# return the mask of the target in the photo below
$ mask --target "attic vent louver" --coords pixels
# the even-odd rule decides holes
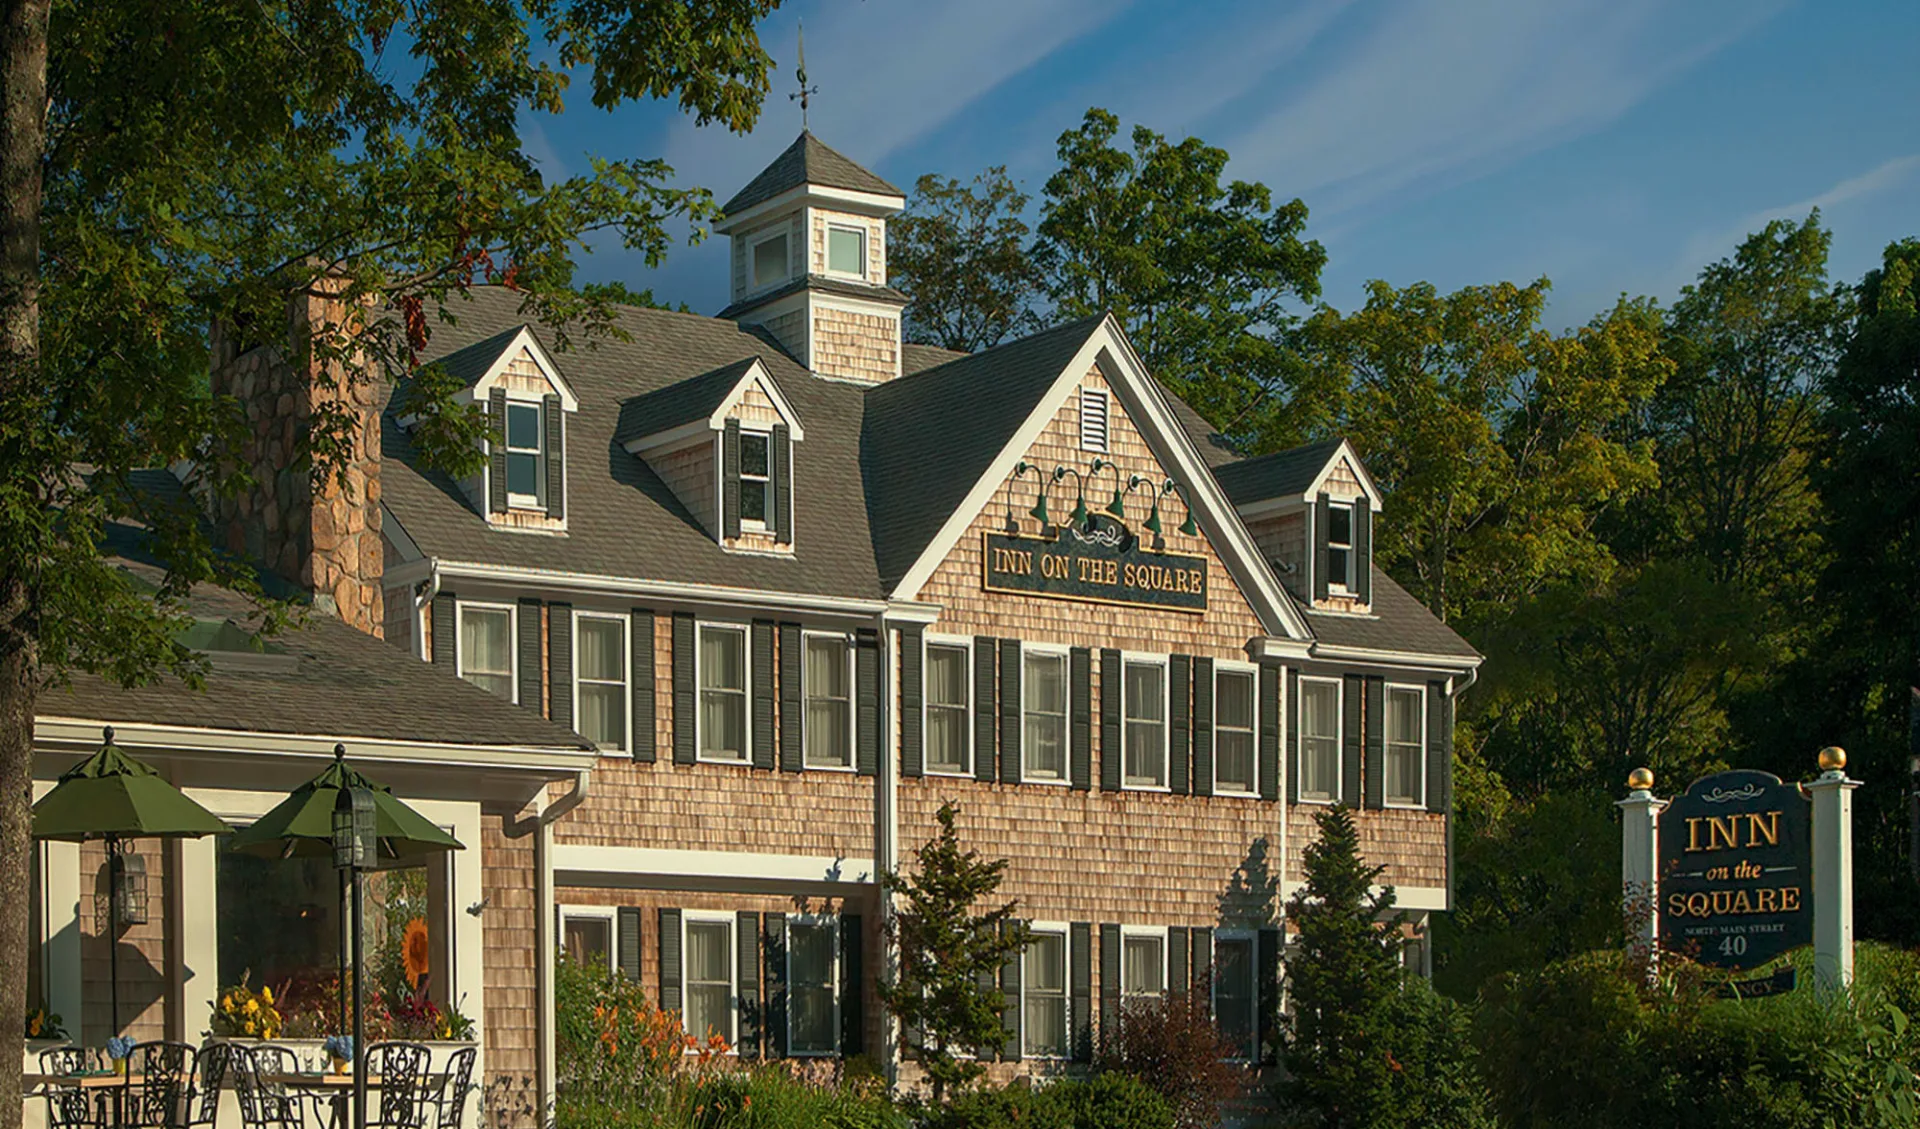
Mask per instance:
[[[1109,451],[1108,396],[1103,389],[1082,388],[1080,398],[1080,420],[1081,444],[1084,450],[1105,453]]]

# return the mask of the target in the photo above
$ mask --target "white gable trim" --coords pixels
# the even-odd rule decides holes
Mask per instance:
[[[724,429],[726,417],[740,406],[748,386],[756,382],[761,389],[774,403],[776,411],[791,429],[791,439],[796,442],[804,439],[804,430],[797,414],[770,375],[760,358],[756,357],[749,368],[708,419],[708,425],[715,430]]]
[[[1245,527],[1111,315],[1089,337],[925,549],[889,595],[894,600],[915,600],[981,511],[1051,421],[1090,368],[1098,366],[1156,456],[1187,490],[1202,530],[1269,633],[1302,640],[1313,637],[1302,614],[1279,585]]]
[[[712,225],[715,233],[731,235],[750,227],[758,221],[774,213],[806,207],[821,207],[830,210],[884,219],[905,210],[906,201],[903,196],[832,187],[810,183],[802,183],[732,215],[725,216]]]
[[[578,411],[578,402],[570,387],[561,376],[557,367],[528,327],[522,326],[513,339],[490,364],[488,368],[474,385],[470,397],[474,402],[485,403],[490,392],[523,348],[558,394],[564,411],[570,413]]]
[[[1369,501],[1372,512],[1377,515],[1383,509],[1381,493],[1348,441],[1342,438],[1339,446],[1323,466],[1301,496],[1302,501],[1312,501],[1321,490],[1337,465],[1344,459],[1361,485],[1363,492]]]

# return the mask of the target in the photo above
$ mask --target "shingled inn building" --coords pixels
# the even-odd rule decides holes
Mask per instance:
[[[905,205],[900,191],[805,133],[725,206],[733,302],[716,317],[621,308],[620,335],[562,352],[507,289],[479,289],[433,332],[430,354],[500,426],[481,473],[458,480],[427,466],[384,387],[357,400],[367,430],[346,491],[313,499],[281,472],[309,382],[271,350],[215,346],[215,385],[244,399],[255,423],[257,488],[218,514],[228,541],[314,593],[340,617],[320,633],[383,636],[378,693],[289,687],[284,719],[208,706],[204,723],[258,728],[191,756],[202,775],[244,765],[231,786],[258,801],[255,764],[389,718],[379,771],[436,804],[470,848],[429,883],[429,917],[479,1030],[487,1073],[552,1083],[552,956],[560,948],[633,976],[696,1033],[719,1032],[742,1056],[897,1058],[872,987],[886,960],[879,876],[935,834],[938,807],[953,800],[966,844],[1010,862],[1004,887],[1037,939],[1000,977],[1009,999],[1000,1073],[1051,1072],[1087,1055],[1094,1033],[1131,1000],[1195,988],[1248,1058],[1257,1058],[1283,990],[1284,910],[1320,805],[1356,806],[1365,850],[1418,923],[1449,906],[1451,718],[1480,656],[1373,565],[1372,542],[1384,501],[1352,448],[1336,441],[1245,460],[1152,377],[1112,317],[1076,321],[971,356],[902,342],[903,295],[887,285],[887,221]],[[87,708],[49,705],[88,725],[181,707],[99,691]],[[238,975],[224,950],[171,992],[182,1009]],[[168,891],[216,884],[216,847],[188,844]],[[185,911],[155,952],[207,949],[219,927]],[[41,747],[72,759],[91,739],[80,721],[43,718]],[[141,1021],[196,1033],[199,1014],[154,1012]],[[293,709],[307,692],[335,698],[332,712]]]

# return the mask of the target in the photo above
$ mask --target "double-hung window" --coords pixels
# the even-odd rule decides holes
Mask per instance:
[[[1341,685],[1338,681],[1302,678],[1299,683],[1299,795],[1302,800],[1331,802],[1340,800]]]
[[[1236,1049],[1233,1058],[1256,1062],[1258,987],[1255,971],[1257,967],[1254,936],[1247,934],[1216,933],[1214,939],[1212,1000],[1215,1019],[1222,1038]]]
[[[1353,572],[1354,556],[1353,550],[1355,514],[1352,503],[1330,503],[1328,507],[1328,537],[1329,585],[1349,592],[1355,588]]]
[[[827,228],[827,271],[832,274],[864,278],[866,273],[866,232],[862,229],[834,224]]]
[[[576,716],[578,731],[602,749],[616,750],[628,748],[628,622],[627,617],[580,613],[575,618]]]
[[[562,948],[574,963],[591,968],[608,969],[612,967],[614,958],[614,913],[612,909],[570,907],[562,910]]]
[[[1066,778],[1069,740],[1068,729],[1068,660],[1064,653],[1023,651],[1022,665],[1023,729],[1022,737],[1023,779],[1062,780]]]
[[[1167,783],[1167,732],[1166,667],[1158,662],[1128,661],[1124,665],[1123,718],[1124,784],[1134,787],[1165,787]]]
[[[509,401],[506,407],[506,424],[505,429],[507,490],[509,505],[536,508],[542,506],[544,491],[542,406],[537,403]]]
[[[508,701],[516,701],[515,656],[513,644],[516,609],[504,606],[460,604],[458,610],[460,647],[459,652],[459,674],[469,681]]]
[[[839,1017],[837,1007],[838,931],[835,918],[789,915],[787,938],[788,1053],[797,1056],[834,1054],[838,1048]]]
[[[770,525],[772,508],[770,466],[770,437],[767,433],[743,431],[740,436],[740,473],[739,477],[740,515],[743,524],[751,528],[764,529]]]
[[[1160,931],[1144,932],[1122,931],[1121,990],[1123,1009],[1140,1002],[1160,999],[1166,994],[1166,934]]]
[[[1036,928],[1022,958],[1023,1053],[1030,1057],[1067,1057],[1070,1051],[1067,961],[1067,940],[1064,930]]]
[[[743,761],[748,758],[748,682],[747,633],[745,627],[725,625],[702,625],[698,632],[699,714],[699,755],[702,760]]]
[[[851,649],[845,636],[809,633],[804,636],[803,682],[805,703],[804,740],[805,762],[808,767],[846,768],[852,766],[852,702]]]
[[[1214,702],[1214,787],[1217,792],[1252,794],[1257,791],[1256,760],[1255,674],[1248,670],[1217,668],[1215,675]]]
[[[789,260],[787,234],[783,231],[753,243],[751,250],[753,284],[756,288],[774,285],[786,280],[789,274]]]
[[[684,922],[683,1028],[688,1034],[703,1042],[712,1035],[719,1035],[730,1044],[735,1041],[734,1010],[735,997],[734,920],[729,917],[689,917]]]
[[[1422,687],[1387,685],[1385,698],[1384,771],[1384,798],[1388,804],[1415,807],[1424,803],[1425,691]]]
[[[927,772],[965,774],[970,770],[970,723],[968,693],[970,674],[970,650],[963,646],[928,644],[925,655],[925,765]]]

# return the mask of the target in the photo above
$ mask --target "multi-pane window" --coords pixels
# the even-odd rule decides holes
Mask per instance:
[[[830,273],[865,277],[866,233],[859,229],[835,225],[828,228],[827,241],[827,266]]]
[[[1414,806],[1423,803],[1424,721],[1425,707],[1424,690],[1418,687],[1390,686],[1386,689],[1385,712],[1385,766],[1384,792],[1387,803]]]
[[[745,628],[704,624],[699,630],[699,754],[702,759],[741,761],[747,759],[747,640]]]
[[[756,287],[772,285],[785,280],[788,276],[788,254],[787,237],[784,232],[753,244],[752,261],[754,283]]]
[[[700,1041],[717,1034],[729,1042],[733,1041],[734,960],[733,921],[723,920],[690,920],[685,925],[684,1030]]]
[[[804,639],[804,659],[803,682],[805,702],[804,742],[805,762],[809,767],[847,767],[852,765],[850,648],[845,637],[807,634]]]
[[[771,511],[770,438],[766,433],[742,432],[740,439],[740,515],[743,522],[764,526],[770,523]]]
[[[925,758],[927,771],[963,774],[969,770],[968,651],[965,647],[930,645],[926,649],[925,670]]]
[[[1218,670],[1215,679],[1214,762],[1216,791],[1227,792],[1252,793],[1256,791],[1255,678],[1251,671]]]
[[[1064,779],[1067,773],[1068,737],[1067,656],[1053,653],[1028,652],[1023,655],[1022,691],[1024,712],[1022,751],[1024,759],[1023,776],[1028,779]]]
[[[539,404],[508,402],[505,426],[507,490],[510,502],[539,506],[544,485],[542,470],[542,410]]]
[[[1127,786],[1166,786],[1167,729],[1166,722],[1165,667],[1155,663],[1127,662],[1124,671],[1124,782]]]
[[[1165,936],[1158,934],[1124,934],[1122,942],[1121,992],[1124,1004],[1163,997],[1166,990],[1166,967]]]
[[[581,614],[576,621],[576,670],[578,731],[604,749],[623,749],[627,747],[627,622],[624,618]]]
[[[605,968],[610,967],[613,947],[611,918],[600,914],[569,914],[563,914],[562,947],[572,961],[583,966]]]
[[[1036,931],[1023,956],[1022,985],[1024,996],[1024,1054],[1035,1057],[1066,1057],[1069,1052],[1067,952],[1066,936],[1061,932]]]
[[[1224,1039],[1237,1049],[1235,1057],[1250,1060],[1257,1060],[1257,984],[1255,975],[1256,963],[1253,937],[1216,937],[1214,942],[1213,985],[1213,1009],[1217,1025]]]
[[[512,609],[461,605],[458,610],[460,625],[460,674],[469,681],[509,701],[514,700],[512,631],[513,613]]]
[[[832,1054],[837,1050],[838,1019],[836,1010],[837,928],[832,919],[788,918],[787,958],[789,1051],[793,1055]]]
[[[1354,587],[1353,568],[1354,509],[1351,504],[1333,503],[1328,506],[1328,538],[1329,584],[1350,590]]]
[[[1301,679],[1300,683],[1299,722],[1300,797],[1305,800],[1332,801],[1339,799],[1340,687],[1339,682]]]

